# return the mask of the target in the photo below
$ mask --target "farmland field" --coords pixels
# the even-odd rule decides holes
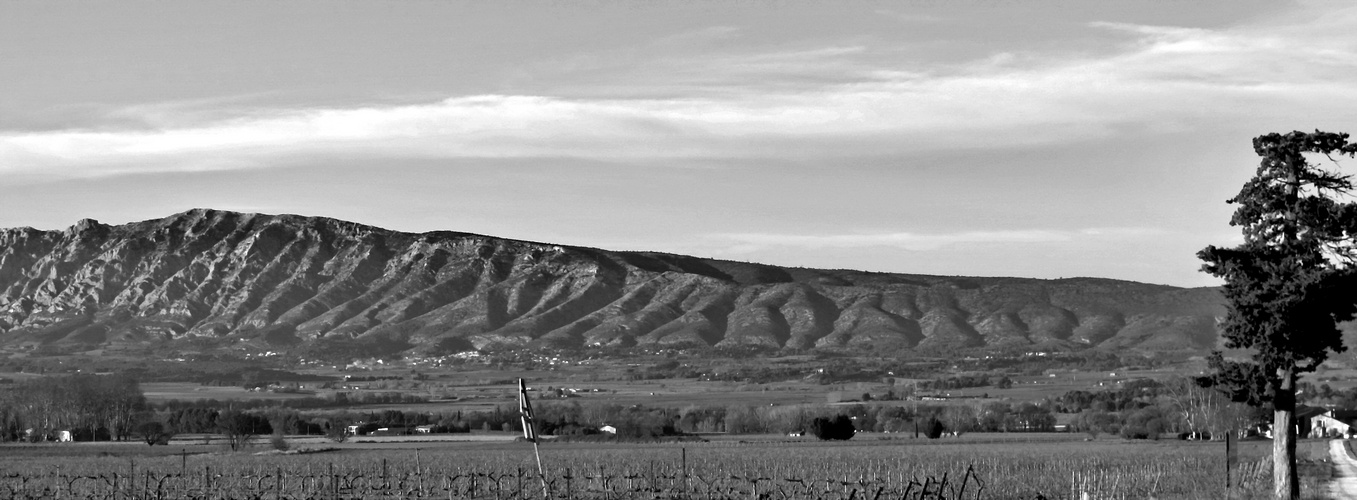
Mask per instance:
[[[528,374],[537,376],[534,390],[552,386],[575,389],[566,399],[583,403],[598,402],[611,404],[680,407],[691,405],[779,405],[822,404],[838,400],[857,401],[863,393],[884,394],[891,386],[878,383],[853,382],[822,385],[791,381],[752,384],[726,381],[699,381],[679,379],[666,379],[631,381],[584,381],[554,373]],[[148,401],[154,403],[170,400],[214,400],[223,401],[246,400],[280,401],[315,397],[332,398],[336,392],[347,392],[351,398],[364,392],[396,392],[429,397],[428,403],[367,404],[350,408],[371,411],[391,409],[427,412],[464,411],[487,411],[497,406],[516,401],[516,388],[511,380],[492,379],[476,374],[445,374],[441,380],[422,383],[435,389],[356,383],[350,385],[362,389],[317,389],[309,385],[305,393],[279,393],[247,390],[237,386],[212,386],[186,382],[150,382],[140,384]],[[1137,372],[1064,374],[1058,377],[1019,377],[1011,388],[986,387],[940,391],[940,395],[963,398],[972,404],[993,401],[1032,401],[1073,390],[1097,390],[1115,387],[1118,381],[1138,379],[1167,379],[1178,373],[1172,370],[1146,371]],[[370,372],[381,377],[384,372]],[[545,395],[536,397],[552,400]]]
[[[228,400],[247,399],[265,399],[269,400],[294,399],[309,397],[316,394],[278,393],[251,391],[239,386],[211,386],[185,382],[153,382],[140,384],[148,401],[159,401],[169,399],[189,400],[206,399]]]
[[[437,498],[515,500],[544,496],[532,446],[506,431],[517,426],[517,377],[524,377],[543,422],[597,429],[602,423],[668,423],[705,441],[626,443],[546,440],[541,447],[547,489],[552,498],[601,498],[894,499],[1227,498],[1223,443],[1121,438],[1155,418],[1162,437],[1184,431],[1181,405],[1153,381],[1168,382],[1201,371],[1196,360],[1171,365],[971,371],[929,360],[929,373],[907,364],[876,369],[866,376],[845,368],[839,378],[819,377],[811,361],[686,360],[696,367],[658,358],[532,370],[506,370],[495,365],[430,368],[406,364],[363,369],[309,368],[263,386],[224,381],[221,375],[140,383],[151,418],[180,430],[164,447],[133,443],[0,444],[0,498],[202,499],[267,498]],[[266,431],[244,450],[229,452],[221,426],[201,418],[210,411],[219,416],[235,409],[269,421],[280,432],[322,433],[331,423],[413,426],[437,424],[461,430],[412,435],[362,435],[337,444],[320,436],[286,436],[285,453],[274,449]],[[1267,498],[1270,487],[1269,441],[1245,441],[1233,474],[1230,499]],[[1075,428],[1077,412],[1115,416],[1117,424],[1089,433],[984,433],[965,430],[1030,429],[1016,419],[1024,402],[1053,419],[1040,429]],[[769,434],[730,434],[808,428],[813,417],[851,416],[861,424],[849,442],[831,442]],[[1329,475],[1326,440],[1304,441],[1300,453],[1304,498],[1322,498],[1320,485]],[[872,433],[956,415],[972,419],[956,424],[962,436],[913,440],[913,433]],[[1013,418],[981,425],[981,414],[995,407]],[[9,377],[16,388],[37,378],[25,372]],[[1074,390],[1102,394],[1097,401],[1090,395],[1059,399]],[[1325,377],[1343,377],[1345,367],[1324,371]],[[987,381],[959,383],[982,374]]]
[[[1078,498],[1082,492],[1097,498],[1225,498],[1224,444],[1220,442],[1128,441],[1105,436],[1092,441],[1075,434],[971,434],[934,440],[866,433],[849,441],[832,443],[773,435],[711,436],[707,442],[617,444],[545,441],[540,447],[549,489],[553,498],[918,498],[927,486],[929,498]],[[257,442],[250,452],[228,453],[220,446],[181,441],[162,447],[128,444],[6,445],[0,456],[0,495],[17,498],[396,498],[541,498],[542,488],[530,443],[497,441],[423,442],[399,439],[337,444],[297,439],[290,454],[280,454]],[[1233,479],[1236,498],[1263,498],[1270,486],[1269,441],[1245,441]],[[1301,441],[1305,498],[1318,498],[1318,482],[1328,476],[1323,462],[1327,440]]]

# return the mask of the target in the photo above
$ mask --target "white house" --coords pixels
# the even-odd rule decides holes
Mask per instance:
[[[616,427],[609,425],[604,425],[599,428],[599,431],[605,433],[614,434],[618,433]]]
[[[1309,431],[1304,435],[1311,438],[1335,438],[1339,437],[1346,438],[1357,435],[1357,429],[1352,425],[1357,422],[1357,411],[1330,409],[1319,414],[1309,417]]]

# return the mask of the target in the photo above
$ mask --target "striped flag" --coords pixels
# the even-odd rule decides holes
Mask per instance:
[[[526,385],[524,380],[520,378],[519,383],[520,387],[519,394],[519,406],[524,438],[536,444],[537,438],[531,405],[526,390]]]

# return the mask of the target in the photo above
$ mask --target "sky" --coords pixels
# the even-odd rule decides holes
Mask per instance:
[[[962,276],[1101,277],[1192,287],[1220,283],[1199,270],[1198,249],[1241,242],[1227,202],[1258,166],[1250,141],[1257,135],[1295,130],[1357,132],[1357,5],[1346,1],[1170,0],[1115,1],[609,1],[301,1],[87,2],[2,0],[0,4],[0,227],[65,228],[86,217],[113,224],[160,218],[193,208],[325,216],[409,232],[448,230],[559,244],[663,252],[791,266]]]

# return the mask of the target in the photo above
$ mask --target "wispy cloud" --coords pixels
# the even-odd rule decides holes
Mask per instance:
[[[728,253],[743,253],[760,251],[775,247],[786,247],[810,250],[884,247],[915,251],[933,251],[956,245],[989,244],[1065,243],[1080,240],[1107,239],[1120,239],[1125,240],[1161,236],[1166,232],[1155,228],[1132,228],[1092,228],[1072,231],[1035,229],[1023,230],[971,231],[943,233],[923,233],[901,232],[879,233],[823,234],[730,233],[708,235],[707,239],[716,242],[724,242]]]
[[[319,109],[248,109],[227,107],[176,113],[175,107],[150,105],[111,111],[119,119],[78,129],[0,132],[0,172],[87,176],[136,171],[261,167],[307,157],[334,155],[382,157],[587,157],[591,158],[792,157],[1037,144],[1112,136],[1131,123],[1159,130],[1189,130],[1200,123],[1320,113],[1357,106],[1351,82],[1357,79],[1357,43],[1347,32],[1357,20],[1357,7],[1319,6],[1328,10],[1320,23],[1313,18],[1313,8],[1273,25],[1214,30],[1100,23],[1094,26],[1125,42],[1112,53],[998,53],[962,63],[920,65],[899,55],[901,48],[882,41],[672,59],[645,66],[652,74],[619,79],[617,87],[662,87],[664,97],[505,95],[460,96],[434,102]],[[690,36],[705,39],[735,37],[734,28],[719,27]],[[901,241],[930,241],[906,236]]]

